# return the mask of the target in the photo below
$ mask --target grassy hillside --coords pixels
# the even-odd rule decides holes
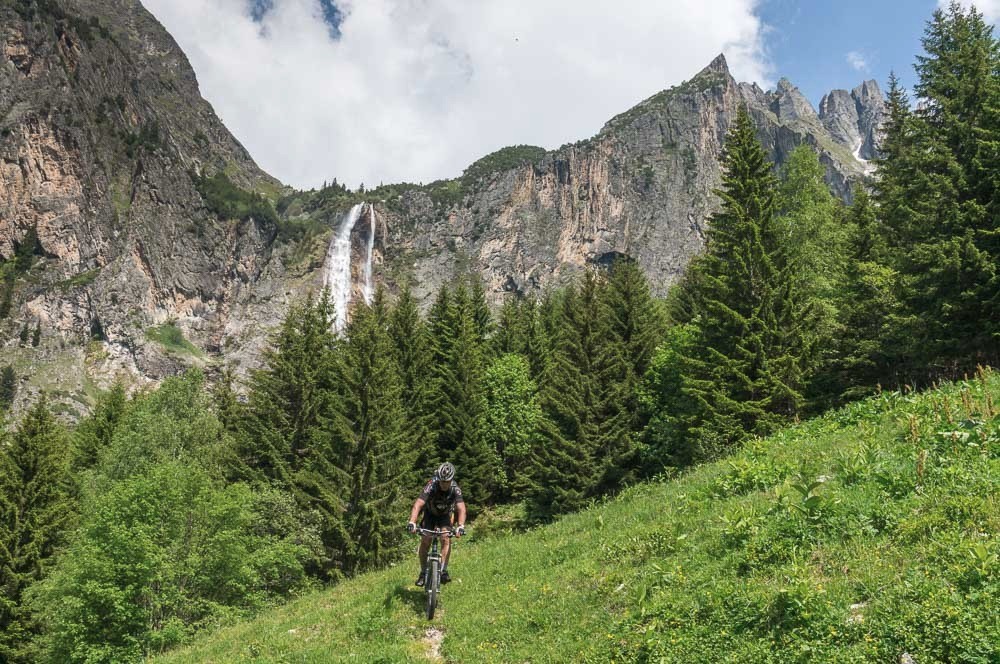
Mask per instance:
[[[413,561],[303,598],[248,623],[225,628],[157,662],[227,662],[428,661],[437,647],[430,626],[443,633],[438,661],[460,662],[639,661],[898,662],[905,652],[921,664],[934,661],[1000,662],[1000,436],[1000,377],[991,374],[921,395],[885,394],[753,443],[737,455],[671,481],[634,487],[615,499],[526,534],[459,543],[452,568],[456,581],[445,588],[440,615],[430,625],[422,616],[422,593],[411,585],[416,570]]]

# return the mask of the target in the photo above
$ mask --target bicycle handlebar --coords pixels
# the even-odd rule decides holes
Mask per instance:
[[[446,530],[432,530],[418,527],[413,533],[424,536],[441,536],[451,538],[457,536],[454,528]]]

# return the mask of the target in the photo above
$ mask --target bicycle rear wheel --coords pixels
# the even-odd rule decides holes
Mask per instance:
[[[433,560],[429,563],[428,576],[426,580],[426,588],[427,596],[426,613],[428,620],[433,619],[436,607],[437,598],[440,585],[440,580],[439,561]]]

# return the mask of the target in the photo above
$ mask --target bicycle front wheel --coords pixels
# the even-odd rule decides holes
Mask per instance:
[[[427,619],[430,620],[434,617],[440,582],[439,560],[432,560],[429,565],[426,583],[427,600],[426,611]]]

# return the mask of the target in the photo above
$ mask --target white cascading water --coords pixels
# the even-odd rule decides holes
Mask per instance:
[[[368,304],[372,303],[374,292],[374,288],[372,276],[373,251],[376,225],[376,216],[374,204],[369,204],[370,230],[367,245],[366,261],[363,271],[363,293],[364,301]]]
[[[326,258],[325,273],[325,285],[330,291],[335,316],[334,329],[339,331],[345,327],[348,319],[348,309],[351,297],[352,284],[351,265],[351,233],[366,203],[358,203],[349,211],[332,237]]]

